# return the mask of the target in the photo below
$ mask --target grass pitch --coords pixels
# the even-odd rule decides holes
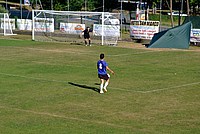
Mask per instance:
[[[144,49],[120,47],[125,45],[119,45],[118,47],[98,46],[86,47],[82,45],[69,44],[65,43],[52,43],[36,42],[25,40],[8,40],[0,39],[0,119],[0,133],[5,134],[13,133],[16,134],[41,134],[92,133],[105,133],[122,134],[126,133],[143,134],[183,134],[199,133],[200,129],[200,92],[199,88],[200,84],[200,73],[199,69],[200,65],[199,58],[200,57],[199,48],[195,48],[191,47],[190,50],[154,49],[142,48]],[[110,85],[108,87],[108,92],[104,94],[99,94],[99,80],[97,77],[96,63],[99,58],[99,53],[105,53],[105,59],[108,63],[110,68],[114,70],[116,75],[111,75]]]

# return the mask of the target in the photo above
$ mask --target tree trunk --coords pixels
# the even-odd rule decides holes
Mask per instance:
[[[189,4],[189,0],[187,0],[187,14],[189,17],[190,13],[190,9]]]
[[[172,4],[172,0],[170,0],[170,12],[171,22],[171,26],[174,27],[174,23],[173,19],[172,10],[173,5]]]

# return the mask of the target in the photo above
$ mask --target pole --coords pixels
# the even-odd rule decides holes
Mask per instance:
[[[103,7],[102,20],[102,45],[104,45],[104,0],[103,1]]]
[[[104,11],[104,0],[103,1],[103,13]]]
[[[179,0],[179,13],[178,24],[180,27],[181,14],[180,16],[181,12],[181,0]]]
[[[183,6],[184,2],[185,1],[181,0],[181,15],[183,12]],[[180,22],[181,24],[182,22],[182,16]]]
[[[37,0],[36,1],[36,9],[38,9]]]
[[[32,40],[35,40],[35,21],[34,18],[35,20],[34,14],[34,10],[32,10]]]
[[[150,1],[148,0],[147,1],[146,10],[145,14],[146,12],[145,16],[145,20],[148,20],[149,8]]]
[[[85,11],[87,11],[87,0],[85,0]]]
[[[147,6],[146,1],[144,1],[144,5],[145,9],[144,8],[145,12],[145,20],[147,20],[147,8],[148,4]]]
[[[7,4],[7,0],[6,1],[6,10],[8,10]]]
[[[170,0],[170,11],[171,15],[170,13],[171,21],[171,26],[174,27],[174,23],[172,13],[172,6],[173,8],[172,0]]]
[[[121,41],[122,39],[122,7],[123,9],[122,4],[122,0],[121,1],[121,13],[120,11],[121,17],[120,16],[121,22]]]
[[[69,10],[69,0],[68,1],[68,12]]]
[[[69,10],[69,0],[68,1],[68,12]],[[69,22],[69,13],[68,15],[68,24]]]
[[[51,10],[53,10],[53,0],[51,0]]]
[[[20,6],[21,18],[22,20],[22,0],[20,0]]]
[[[162,15],[161,17],[162,13],[161,15],[162,11],[161,12],[162,8],[162,0],[160,0],[160,30],[161,32],[162,19]]]
[[[130,24],[131,22],[131,11],[130,0],[128,0],[128,8],[130,19]]]
[[[104,12],[102,12],[102,31],[101,29],[102,35],[102,45],[104,45]]]

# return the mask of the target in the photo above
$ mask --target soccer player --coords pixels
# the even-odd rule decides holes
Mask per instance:
[[[101,84],[100,85],[100,92],[101,94],[105,92],[107,92],[107,87],[109,83],[110,76],[107,72],[108,69],[113,75],[114,73],[114,71],[113,71],[109,68],[107,63],[104,59],[104,54],[102,54],[104,53],[100,54],[100,60],[97,62],[98,76],[100,79]],[[106,81],[105,84],[104,86],[104,81]]]
[[[81,32],[84,33],[84,39],[86,47],[87,45],[87,40],[89,44],[90,47],[91,45],[91,41],[89,31],[90,33],[90,28],[88,27],[83,31]]]

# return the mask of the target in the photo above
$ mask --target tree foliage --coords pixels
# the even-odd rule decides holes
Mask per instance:
[[[68,9],[71,11],[85,11],[83,10],[92,11],[103,11],[103,1],[104,1],[104,11],[110,11],[114,9],[120,9],[120,4],[119,0],[65,0],[30,0],[30,1],[32,4],[33,5],[41,3],[44,10],[48,10],[53,8],[55,10],[60,10],[67,11]],[[161,0],[142,0],[142,2],[146,2],[151,5],[150,6],[150,7],[154,7],[160,5]],[[190,1],[190,5],[189,6],[194,8],[200,4],[200,0],[188,0]],[[175,10],[180,8],[180,4],[176,4],[181,0],[173,0],[173,9],[175,9]],[[135,10],[131,4],[130,3],[128,4],[123,3],[123,9],[127,9]],[[169,9],[169,0],[162,0],[163,5],[163,8]],[[7,0],[9,2],[13,2],[20,3],[20,1],[23,3],[24,0]],[[132,1],[141,1],[139,0],[129,0]],[[69,4],[69,8],[68,6]]]
[[[86,10],[88,11],[95,10],[96,5],[97,7],[98,1],[99,0],[64,0],[66,1],[60,0],[54,0],[53,3],[53,9],[56,10],[60,10],[67,11],[69,9],[71,11],[77,11]],[[42,0],[41,1],[41,2],[43,6],[43,8],[47,10],[47,9],[51,9],[51,8],[50,4],[51,5],[50,1]]]
[[[8,12],[1,4],[0,7],[0,13],[7,13]]]

